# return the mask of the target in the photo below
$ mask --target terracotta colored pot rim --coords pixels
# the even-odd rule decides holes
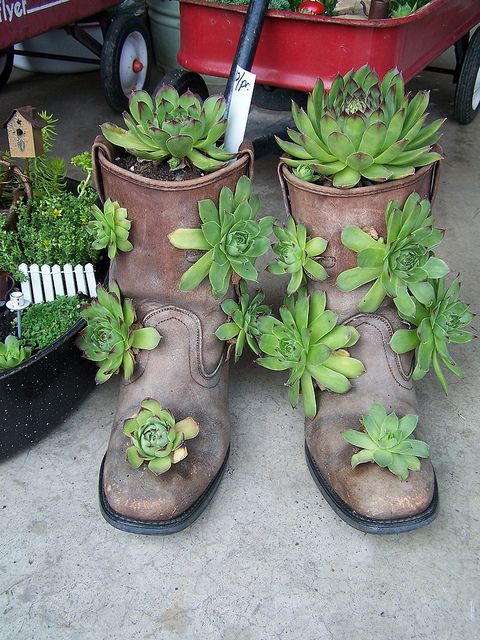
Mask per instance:
[[[306,182],[296,177],[287,165],[280,160],[279,167],[279,171],[284,179],[299,189],[308,192],[312,192],[324,196],[344,198],[355,198],[362,195],[367,196],[372,195],[377,193],[393,191],[403,189],[405,185],[416,182],[429,172],[436,163],[431,164],[420,168],[412,175],[402,179],[389,181],[382,183],[377,183],[373,185],[364,187],[356,187],[348,189],[343,189]],[[441,154],[442,150],[440,146],[436,145],[432,149]]]
[[[251,143],[244,142],[240,149],[238,158],[230,163],[214,172],[206,174],[198,178],[180,181],[169,181],[157,180],[137,175],[127,170],[120,167],[105,157],[103,153],[99,154],[98,158],[102,169],[109,172],[134,185],[149,189],[173,191],[188,190],[215,183],[224,176],[236,171],[251,162],[253,155],[251,148]]]

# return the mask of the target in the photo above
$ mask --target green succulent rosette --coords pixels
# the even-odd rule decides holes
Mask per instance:
[[[185,441],[195,438],[199,432],[198,424],[190,416],[177,422],[169,411],[165,410],[158,401],[151,398],[147,398],[142,401],[139,412],[124,422],[123,433],[130,438],[132,445],[128,448],[126,453],[127,459],[132,468],[138,469],[144,462],[148,462],[148,469],[156,475],[160,475],[168,471],[172,465],[178,463],[186,457],[188,453]]]
[[[229,318],[228,322],[222,324],[214,334],[221,340],[228,341],[234,350],[234,358],[236,363],[240,359],[246,342],[253,352],[258,355],[260,353],[256,340],[260,333],[258,326],[259,317],[270,315],[272,309],[263,303],[265,296],[260,290],[252,298],[248,292],[248,288],[245,282],[241,281],[239,286],[240,288],[240,294],[238,302],[232,299],[225,300],[221,305],[222,310]]]
[[[363,178],[374,183],[403,178],[414,174],[416,168],[423,167],[442,158],[430,149],[439,139],[438,131],[445,120],[439,119],[426,126],[426,111],[429,101],[429,92],[419,92],[412,98],[405,94],[403,78],[396,68],[389,71],[381,81],[372,69],[367,65],[355,71],[350,71],[342,77],[338,75],[327,92],[320,78],[308,98],[306,113],[293,102],[291,110],[297,130],[287,129],[290,142],[275,138],[281,149],[288,154],[281,159],[294,170],[295,175],[301,179],[306,175],[308,181],[312,181],[312,174],[303,167],[309,167],[319,176],[328,176],[337,188],[351,188],[357,185]]]
[[[342,433],[346,441],[361,450],[352,456],[351,460],[352,468],[356,468],[360,464],[371,462],[387,469],[403,481],[407,480],[410,471],[419,471],[421,466],[420,458],[428,458],[430,454],[428,445],[423,441],[415,439],[412,434],[418,424],[418,416],[411,414],[398,418],[395,412],[388,414],[382,405],[375,403],[367,414],[363,415],[360,422],[364,430],[350,429]]]
[[[444,277],[450,270],[444,261],[434,256],[432,249],[443,240],[444,231],[434,228],[429,200],[420,200],[419,194],[413,193],[407,199],[402,209],[396,201],[389,202],[386,211],[387,239],[377,238],[356,226],[348,226],[343,229],[341,237],[343,245],[357,253],[357,267],[342,272],[337,278],[336,285],[341,290],[347,292],[369,283],[374,282],[358,305],[359,310],[365,312],[373,312],[378,309],[386,295],[396,298],[396,304],[406,314],[414,315],[415,309],[414,299],[426,305],[431,304],[434,298],[434,289],[431,281]]]
[[[237,183],[234,192],[225,186],[221,189],[218,206],[210,199],[198,201],[198,210],[202,225],[197,229],[178,229],[168,236],[172,245],[179,249],[193,249],[206,251],[201,258],[185,272],[180,281],[180,290],[190,291],[196,288],[208,275],[214,296],[218,298],[226,295],[233,274],[246,280],[257,281],[258,273],[255,265],[256,259],[266,253],[270,245],[269,236],[272,232],[274,217],[267,216],[257,220],[260,209],[260,202],[257,196],[253,196],[251,182],[246,176],[242,176]]]
[[[286,383],[290,388],[289,399],[294,408],[302,394],[305,413],[311,419],[316,415],[317,408],[314,385],[336,393],[346,393],[351,387],[350,379],[360,376],[364,371],[364,365],[358,360],[352,357],[346,349],[356,344],[359,338],[358,331],[353,327],[343,325],[337,326],[337,315],[326,308],[326,293],[315,291],[311,297],[307,295],[305,290],[300,290],[296,295],[287,297],[280,309],[280,319],[269,316],[260,319],[258,324],[261,334],[258,343],[261,350],[265,355],[257,360],[260,365],[270,370],[279,371],[289,370],[290,375]]]
[[[87,324],[85,328],[80,334],[77,343],[86,358],[95,362],[99,368],[95,380],[97,384],[104,383],[123,367],[124,379],[128,380],[133,374],[135,363],[135,353],[141,349],[151,350],[157,347],[161,337],[158,331],[152,327],[143,328],[136,320],[136,313],[131,300],[126,298],[122,301],[120,290],[116,282],[111,282],[108,291],[101,286],[97,286],[97,300],[94,300],[80,312]]]
[[[305,224],[296,224],[293,218],[289,216],[285,228],[274,226],[273,231],[278,240],[272,247],[276,260],[267,267],[268,271],[275,275],[292,274],[287,289],[288,296],[294,293],[306,282],[306,277],[319,281],[326,279],[328,275],[325,269],[317,260],[325,250],[327,246],[327,241],[320,237],[308,238]]]
[[[6,337],[5,342],[0,342],[0,372],[6,371],[19,365],[20,364],[31,355],[31,348],[22,344],[22,342],[12,335]]]
[[[180,169],[188,162],[202,171],[209,172],[217,170],[236,155],[227,152],[218,144],[226,129],[226,102],[224,96],[210,96],[202,105],[190,90],[180,96],[172,85],[162,85],[153,98],[145,91],[133,91],[129,103],[130,113],[124,112],[123,117],[127,130],[111,123],[106,123],[101,126],[104,137],[113,144],[123,148],[138,158],[155,161],[167,161],[171,170]]]
[[[127,210],[119,205],[117,201],[112,201],[108,197],[103,206],[103,212],[97,205],[93,205],[92,210],[94,218],[87,225],[87,232],[96,237],[92,244],[93,248],[97,250],[108,249],[108,256],[111,261],[116,257],[118,251],[129,252],[133,249],[133,244],[128,240],[131,226],[131,222],[128,218]]]
[[[476,336],[465,328],[471,324],[473,316],[469,309],[467,304],[459,300],[460,284],[456,278],[447,288],[445,278],[431,282],[434,289],[434,300],[427,306],[415,300],[415,310],[413,314],[406,314],[397,306],[399,315],[414,327],[410,329],[400,329],[395,332],[390,342],[390,346],[395,353],[402,354],[416,349],[415,367],[413,373],[413,380],[423,379],[432,366],[444,392],[448,394],[448,385],[442,368],[442,364],[456,376],[463,377],[463,370],[455,363],[448,350],[448,344],[463,344],[469,342]]]

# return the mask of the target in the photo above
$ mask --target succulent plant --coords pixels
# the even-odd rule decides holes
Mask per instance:
[[[249,345],[253,352],[258,355],[260,353],[255,338],[261,334],[258,328],[258,321],[261,316],[269,315],[272,309],[263,303],[265,296],[262,291],[257,292],[251,299],[246,283],[242,280],[240,283],[240,295],[238,303],[232,299],[225,300],[221,305],[222,310],[231,320],[223,324],[218,328],[215,334],[220,340],[229,341],[231,346],[235,345],[234,358],[237,363],[243,352],[245,341]]]
[[[99,250],[104,249],[108,247],[108,256],[110,260],[114,259],[118,251],[128,252],[132,250],[133,246],[128,239],[131,226],[131,222],[127,219],[127,210],[121,207],[117,201],[112,202],[108,197],[103,206],[103,212],[97,205],[93,205],[92,212],[95,220],[90,221],[87,225],[87,231],[92,235],[96,236],[92,245],[94,249]]]
[[[308,239],[305,224],[296,224],[293,218],[289,217],[285,228],[276,225],[273,230],[275,235],[279,241],[272,246],[276,261],[268,265],[268,271],[276,275],[281,275],[287,273],[292,274],[287,289],[287,295],[295,293],[305,281],[305,276],[321,281],[328,277],[326,270],[316,260],[325,250],[327,246],[327,241],[320,237]]]
[[[272,232],[273,216],[267,216],[257,220],[260,209],[260,202],[257,196],[252,196],[251,182],[246,176],[242,176],[237,183],[234,194],[226,185],[221,189],[218,206],[210,199],[200,200],[198,204],[199,215],[202,222],[201,228],[193,229],[178,229],[168,236],[172,245],[180,249],[206,250],[205,254],[185,272],[180,281],[180,290],[190,291],[196,288],[208,274],[214,296],[220,297],[226,294],[233,274],[250,281],[256,281],[258,276],[255,266],[256,259],[267,251],[270,245],[268,237]]]
[[[438,131],[444,120],[437,120],[425,127],[426,111],[429,100],[428,92],[420,92],[412,98],[405,94],[402,76],[396,69],[389,71],[381,82],[373,70],[367,65],[355,71],[350,71],[344,76],[338,75],[327,94],[322,81],[318,80],[308,100],[306,112],[292,102],[292,112],[297,130],[287,129],[291,142],[277,138],[277,143],[288,156],[282,158],[285,163],[296,170],[297,177],[301,177],[301,167],[309,166],[320,176],[329,176],[333,181],[333,186],[341,188],[355,187],[364,178],[375,183],[399,179],[414,174],[415,169],[432,163],[441,158],[439,154],[430,150],[439,138]]]
[[[105,382],[123,366],[124,379],[128,380],[133,373],[135,362],[135,352],[140,349],[152,350],[157,346],[160,340],[160,334],[154,327],[143,328],[136,320],[136,314],[131,299],[125,298],[122,303],[120,290],[116,282],[111,282],[108,291],[101,286],[97,287],[97,300],[94,300],[80,312],[88,324],[80,334],[78,341],[78,347],[83,350],[86,358],[95,362],[100,366],[95,379],[97,384]]]
[[[448,386],[442,369],[441,364],[457,376],[462,377],[464,373],[449,354],[447,344],[452,343],[462,344],[470,342],[475,336],[464,328],[471,324],[473,317],[466,303],[459,301],[460,284],[456,278],[447,289],[444,278],[432,282],[434,290],[434,300],[427,306],[415,300],[415,314],[406,314],[397,307],[400,316],[415,326],[411,329],[400,329],[395,332],[390,342],[391,347],[395,353],[402,354],[416,349],[416,362],[412,378],[417,381],[425,376],[432,366],[444,392],[448,394]]]
[[[0,342],[0,372],[16,367],[31,355],[31,348],[22,344],[22,342],[12,335],[6,337],[5,342]]]
[[[298,403],[299,397],[302,393],[305,412],[308,417],[313,418],[317,411],[314,385],[314,380],[321,389],[326,389],[338,393],[343,393],[349,390],[351,386],[349,379],[359,377],[364,371],[364,366],[359,360],[352,358],[346,349],[354,345],[359,337],[358,331],[353,327],[341,325],[336,327],[337,317],[332,311],[326,309],[326,296],[324,292],[316,291],[310,298],[302,289],[295,296],[288,296],[280,310],[281,321],[271,316],[261,318],[258,324],[261,334],[259,344],[261,351],[266,355],[256,360],[261,366],[276,371],[291,370],[286,384],[290,387],[290,403],[295,407]]]
[[[235,155],[227,152],[216,144],[225,133],[227,122],[225,115],[226,103],[224,96],[210,96],[203,104],[189,91],[180,96],[172,85],[163,85],[152,99],[146,91],[136,91],[132,93],[129,105],[130,114],[125,111],[123,115],[127,130],[110,123],[103,124],[101,128],[105,138],[113,144],[124,148],[130,153],[138,158],[159,161],[167,161],[171,170],[181,168],[188,162],[202,171],[211,172],[221,167]]]
[[[380,305],[386,295],[396,298],[397,304],[405,313],[415,314],[415,306],[412,297],[425,304],[430,304],[434,298],[434,288],[429,280],[441,278],[447,274],[449,270],[445,262],[433,255],[432,249],[442,241],[445,231],[433,228],[433,220],[430,214],[431,207],[428,200],[420,200],[419,194],[413,193],[407,198],[403,210],[395,200],[389,203],[386,210],[387,239],[377,238],[355,226],[348,226],[343,229],[341,238],[344,245],[357,253],[357,267],[344,271],[337,277],[336,285],[343,291],[351,291],[370,282],[374,282],[357,307],[364,312],[374,312]]]
[[[373,462],[388,470],[397,476],[403,481],[407,479],[410,471],[419,471],[421,466],[419,458],[428,458],[430,454],[428,445],[424,442],[416,439],[411,435],[417,426],[419,416],[410,414],[400,418],[393,412],[388,415],[382,405],[375,403],[367,414],[363,415],[360,422],[365,431],[350,429],[342,433],[343,437],[353,446],[357,447],[361,450],[352,456],[351,462],[353,469],[362,463]]]
[[[190,416],[176,423],[170,411],[165,410],[157,400],[147,398],[142,401],[139,411],[133,416],[125,421],[123,428],[123,433],[131,439],[132,445],[127,450],[127,460],[134,469],[138,469],[143,463],[148,461],[148,469],[157,475],[167,472],[172,466],[185,458],[188,453],[184,442],[194,438],[198,435],[199,429],[198,424]]]

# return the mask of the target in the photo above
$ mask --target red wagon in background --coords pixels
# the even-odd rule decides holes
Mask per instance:
[[[477,113],[480,102],[480,29],[470,38],[470,32],[480,21],[480,0],[433,0],[408,18],[372,20],[307,15],[293,12],[269,10],[266,15],[252,70],[257,76],[258,84],[307,91],[311,90],[317,78],[321,77],[327,88],[338,73],[344,74],[353,67],[358,68],[367,63],[381,75],[393,67],[400,68],[407,82],[443,52],[455,44],[457,63],[455,70],[437,69],[452,74],[457,85],[455,101],[455,115],[460,122],[469,123]],[[229,5],[203,0],[180,0],[181,42],[178,58],[180,64],[191,71],[224,77],[229,74],[247,10],[246,6]]]
[[[100,58],[102,82],[106,100],[113,109],[121,112],[128,102],[127,97],[133,89],[142,89],[148,82],[152,61],[152,48],[150,35],[143,18],[129,13],[114,15],[107,10],[122,4],[119,0],[0,0],[0,88],[5,85],[11,74],[14,55],[22,55],[97,64]],[[24,51],[15,51],[15,44],[58,28],[64,28],[68,33],[88,49],[97,58],[84,58]],[[87,19],[100,23],[103,34],[103,44],[97,41],[82,26],[81,21]]]

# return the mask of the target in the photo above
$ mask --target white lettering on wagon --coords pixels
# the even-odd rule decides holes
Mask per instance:
[[[6,0],[0,0],[0,23],[5,22],[12,22],[14,18],[21,18],[32,13],[48,9],[70,1],[71,0],[53,0],[37,6],[32,7],[28,7],[28,0],[14,0],[10,1]]]

